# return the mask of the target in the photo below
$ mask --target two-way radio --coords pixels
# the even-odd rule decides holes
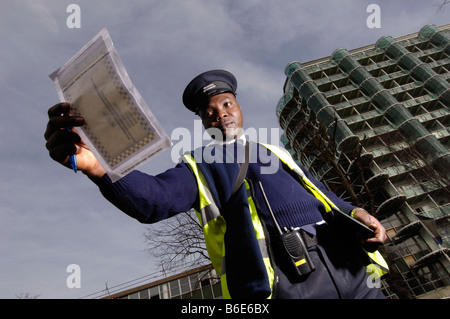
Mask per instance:
[[[283,246],[289,257],[292,262],[293,268],[298,276],[301,277],[310,273],[315,270],[314,264],[311,259],[299,228],[292,228],[287,229],[286,227],[282,230],[277,222],[267,198],[262,185],[260,181],[258,181],[260,189],[267,207],[274,222],[274,224],[278,232]]]

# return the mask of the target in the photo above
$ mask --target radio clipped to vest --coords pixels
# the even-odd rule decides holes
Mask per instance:
[[[264,200],[267,206],[278,232],[283,246],[291,261],[292,261],[292,265],[296,275],[300,278],[310,273],[315,270],[315,266],[311,259],[306,245],[300,229],[296,229],[292,228],[288,229],[286,227],[282,230],[277,222],[266,196],[262,185],[259,180],[259,186],[261,190]]]

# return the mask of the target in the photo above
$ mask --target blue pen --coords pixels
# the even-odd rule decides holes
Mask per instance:
[[[75,173],[77,173],[77,164],[76,157],[75,155],[71,155],[70,157],[71,165],[72,168]],[[68,131],[72,131],[72,128],[71,127],[67,127],[66,130]],[[64,116],[64,114],[61,114],[61,116]]]
[[[75,155],[71,155],[70,157],[71,163],[72,168],[75,173],[77,173],[77,164],[76,157]],[[69,127],[68,126],[67,131],[71,131],[71,128]]]

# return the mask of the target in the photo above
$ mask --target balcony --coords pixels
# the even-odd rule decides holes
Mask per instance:
[[[411,268],[419,268],[431,263],[432,263],[438,260],[442,257],[447,258],[445,259],[450,260],[449,256],[450,250],[450,249],[446,248],[441,248],[426,255],[417,260],[416,262],[411,265]]]
[[[394,238],[395,241],[399,241],[405,239],[405,238],[409,238],[418,234],[422,226],[421,222],[418,220],[408,224],[399,230],[396,234]]]
[[[387,173],[380,173],[378,174],[371,177],[371,178],[366,181],[367,187],[371,190],[382,187],[386,182],[388,180],[389,176]]]
[[[383,202],[378,208],[376,211],[376,215],[379,216],[388,216],[398,211],[403,204],[404,204],[406,200],[406,196],[404,195],[396,195]]]

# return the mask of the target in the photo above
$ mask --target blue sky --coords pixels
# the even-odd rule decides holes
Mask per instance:
[[[294,60],[304,62],[328,56],[337,48],[353,49],[376,42],[381,36],[390,35],[395,37],[419,31],[426,24],[450,24],[450,5],[438,11],[440,0],[368,1],[357,0],[325,1],[287,0],[282,1],[230,0],[109,1],[105,0],[78,1],[46,0],[2,0],[0,4],[0,147],[0,298],[14,298],[22,293],[43,298],[79,298],[155,272],[155,264],[146,251],[144,234],[149,225],[140,224],[119,211],[105,200],[94,185],[81,173],[76,174],[52,161],[48,156],[43,135],[47,119],[47,109],[59,101],[55,89],[48,75],[63,64],[105,26],[108,30],[133,82],[168,134],[180,127],[193,128],[196,117],[182,106],[181,96],[185,86],[195,75],[210,69],[222,68],[233,72],[238,80],[238,100],[243,110],[246,127],[271,128],[279,126],[275,114],[275,107],[282,94],[285,65]],[[169,150],[138,168],[150,174],[156,174],[174,166]],[[368,28],[366,7],[374,2],[381,8],[381,28]],[[81,288],[68,288],[66,267],[75,263],[81,268]],[[80,6],[81,28],[67,28],[66,20],[70,14],[66,10],[71,2]]]

